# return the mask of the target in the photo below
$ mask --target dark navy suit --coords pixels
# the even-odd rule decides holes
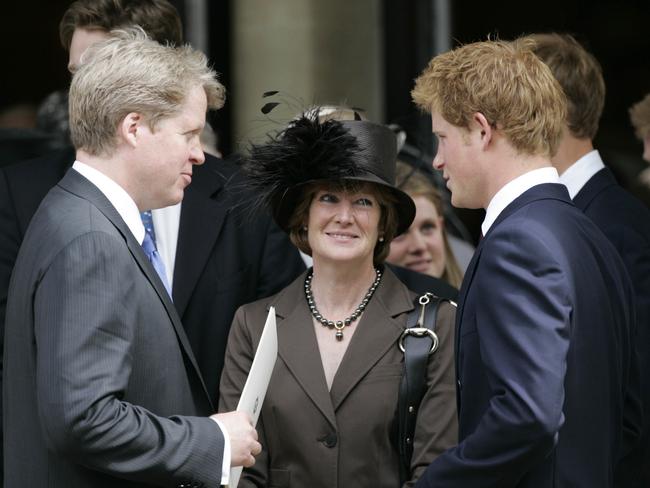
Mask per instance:
[[[634,437],[637,433],[634,428],[626,425],[626,445],[623,459],[616,472],[615,485],[622,488],[650,487],[650,455],[648,425],[650,418],[650,210],[618,184],[610,170],[605,168],[591,177],[574,198],[574,204],[586,214],[606,236],[618,251],[622,258],[632,281],[635,293],[637,322],[635,343],[640,362],[642,399],[644,407],[645,428],[640,442]]]
[[[616,456],[620,447],[624,395],[629,380],[630,324],[635,320],[631,285],[618,253],[589,219],[573,205],[563,184],[543,184],[533,187],[514,200],[501,213],[479,245],[461,287],[457,317],[456,362],[459,417],[459,444],[436,459],[421,478],[417,487],[508,488],[611,487]]]

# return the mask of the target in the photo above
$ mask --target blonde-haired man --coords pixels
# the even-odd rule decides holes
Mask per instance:
[[[191,182],[193,167],[205,161],[199,140],[208,107],[217,108],[223,103],[223,88],[208,67],[205,56],[189,48],[164,47],[136,31],[93,45],[74,77],[70,92],[71,126],[78,157],[72,168],[47,196],[33,218],[18,255],[8,298],[4,367],[5,486],[95,487],[162,486],[216,486],[227,482],[230,465],[252,465],[261,448],[248,416],[239,413],[215,414],[179,318],[165,286],[151,238],[140,219],[140,211],[176,204],[183,198],[185,187]]]
[[[616,468],[613,485],[621,488],[650,487],[650,456],[648,428],[643,429],[643,417],[650,418],[650,377],[639,372],[650,371],[650,211],[640,202],[618,184],[593,144],[598,128],[605,100],[605,85],[600,64],[576,39],[567,34],[548,33],[529,36],[535,42],[534,52],[549,67],[560,84],[568,100],[569,107],[558,152],[552,161],[576,206],[586,214],[609,239],[621,256],[634,286],[636,302],[635,345],[637,356],[633,371],[633,387],[621,393],[630,396],[625,413],[621,459]]]
[[[489,41],[463,46],[434,58],[420,76],[412,93],[415,103],[431,114],[433,132],[440,142],[432,165],[443,173],[455,206],[487,209],[482,228],[483,237],[466,272],[459,299],[456,356],[459,444],[438,457],[427,469],[416,486],[423,487],[499,487],[609,487],[620,438],[622,399],[611,393],[625,390],[629,367],[629,329],[632,313],[631,286],[617,253],[591,222],[573,206],[550,161],[559,144],[566,111],[565,97],[549,69],[531,51],[530,44]]]

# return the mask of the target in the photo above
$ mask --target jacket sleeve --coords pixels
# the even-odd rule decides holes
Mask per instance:
[[[208,417],[173,416],[163,418],[140,406],[123,401],[124,394],[130,387],[130,376],[135,360],[132,345],[138,330],[139,321],[146,320],[137,296],[138,286],[133,269],[134,263],[119,237],[100,232],[91,232],[77,237],[62,250],[43,273],[34,298],[37,404],[40,423],[47,443],[51,450],[89,468],[134,481],[170,487],[195,480],[210,488],[220,486],[224,438],[218,425]],[[152,371],[152,381],[160,381],[154,376],[162,373]]]
[[[253,338],[253,333],[248,329],[247,324],[248,317],[246,311],[248,307],[244,306],[238,309],[231,325],[220,385],[219,412],[227,412],[236,410],[240,397],[255,355],[256,345],[259,341],[259,336]],[[243,488],[252,487],[267,487],[268,453],[264,429],[263,410],[257,424],[258,440],[262,446],[262,452],[257,456],[253,467],[244,469],[238,486]]]
[[[507,488],[516,486],[522,476],[550,453],[556,443],[559,430],[563,423],[564,383],[572,306],[563,269],[548,244],[533,230],[502,225],[484,243],[478,265],[467,293],[460,327],[459,352],[462,356],[463,341],[476,340],[480,356],[474,364],[484,369],[490,399],[484,412],[473,426],[466,426],[467,434],[458,445],[439,456],[427,469],[418,482],[417,487]],[[467,304],[471,299],[472,309]]]
[[[404,485],[413,486],[429,464],[446,450],[458,444],[458,427],[456,401],[454,354],[455,306],[446,301],[441,302],[437,317],[435,331],[439,340],[439,346],[437,350],[429,359],[427,366],[427,378],[426,389],[419,408],[416,423],[413,455],[411,461],[412,479]]]

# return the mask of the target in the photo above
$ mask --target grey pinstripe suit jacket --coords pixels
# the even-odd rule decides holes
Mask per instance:
[[[164,287],[123,220],[99,190],[75,171],[71,169],[56,187],[51,190],[31,222],[17,260],[9,292],[5,338],[3,399],[4,405],[5,487],[52,487],[219,486],[224,438],[215,423],[206,416],[214,412],[180,321]]]

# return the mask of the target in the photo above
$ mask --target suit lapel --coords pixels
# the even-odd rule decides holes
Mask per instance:
[[[303,286],[306,273],[304,273],[280,294],[275,304],[278,321],[278,356],[285,364],[287,368],[307,395],[333,427],[337,426],[331,399],[328,391],[320,354],[310,312],[307,306],[304,296]]]
[[[465,272],[459,293],[455,322],[454,335],[454,352],[455,370],[457,385],[461,374],[460,363],[460,341],[462,321],[464,312],[467,292],[470,287],[474,277],[480,257],[485,239],[484,237],[479,243]],[[456,391],[457,410],[460,411],[461,404],[459,388],[457,386]]]
[[[176,309],[182,318],[194,289],[214,245],[220,233],[228,210],[223,203],[219,203],[217,197],[223,189],[224,183],[224,178],[211,167],[195,167],[195,175],[192,183],[186,190],[181,209],[178,241],[174,269],[173,289],[172,293]]]
[[[199,379],[208,400],[209,396],[183,328],[176,310],[163,284],[152,265],[146,257],[141,247],[119,214],[99,189],[74,170],[70,170],[59,184],[64,189],[92,203],[115,227],[125,240],[126,245],[143,273],[155,290],[167,312],[182,349],[192,365]]]
[[[365,311],[352,338],[334,378],[330,394],[333,407],[335,412],[351,391],[385,354],[391,347],[397,347],[397,341],[404,329],[404,323],[394,318],[399,315],[414,308],[413,302],[409,293],[401,284],[391,271],[385,269],[382,281]]]
[[[455,324],[455,352],[456,370],[457,376],[459,369],[459,340],[466,297],[467,292],[471,285],[480,257],[485,239],[484,237],[479,243],[466,270],[459,294]]]

